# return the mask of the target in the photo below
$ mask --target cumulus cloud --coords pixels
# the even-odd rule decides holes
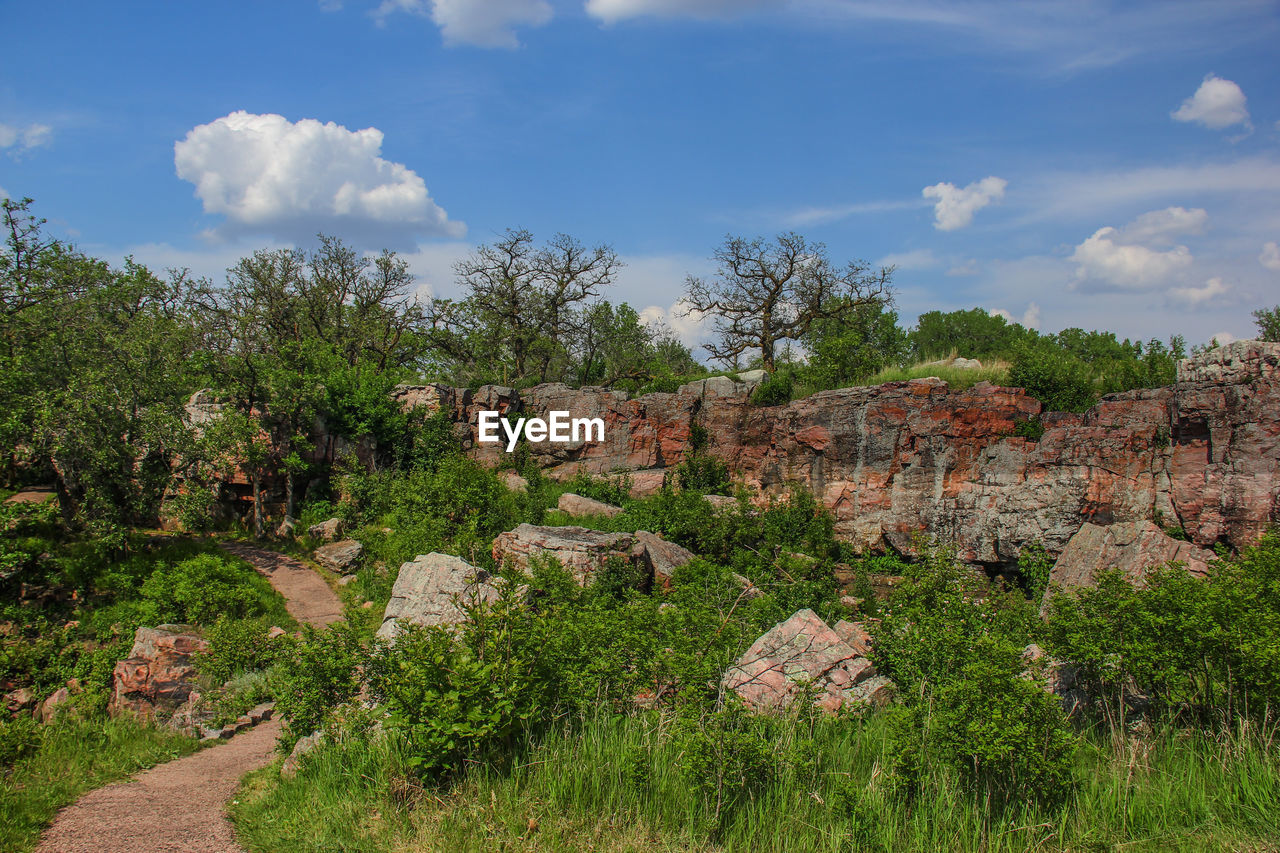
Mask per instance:
[[[1280,272],[1280,245],[1273,241],[1269,241],[1264,246],[1258,258],[1260,264],[1267,269],[1273,271]]]
[[[1120,231],[1123,241],[1131,243],[1149,243],[1157,245],[1171,245],[1177,237],[1190,234],[1202,234],[1208,221],[1208,214],[1203,208],[1188,209],[1178,206],[1142,214]]]
[[[52,128],[48,125],[36,123],[32,123],[25,126],[18,126],[0,123],[0,149],[8,150],[11,156],[21,154],[36,148],[48,145],[52,137]]]
[[[1194,258],[1186,246],[1178,245],[1166,251],[1124,242],[1121,230],[1109,226],[1100,229],[1076,247],[1071,259],[1077,264],[1077,282],[1092,285],[1083,289],[1092,290],[1118,289],[1123,290],[1147,290],[1167,281],[1173,275],[1189,268]]]
[[[463,236],[466,225],[449,219],[445,211],[432,200],[421,177],[404,165],[380,157],[383,135],[376,127],[353,132],[335,123],[304,119],[294,123],[276,114],[258,115],[239,111],[192,129],[174,148],[177,176],[194,184],[206,213],[226,216],[220,234],[264,233],[291,240],[307,239],[319,231],[330,231],[354,241],[395,247],[409,245],[419,236]]]
[[[1109,226],[1100,229],[1076,247],[1071,259],[1077,264],[1076,281],[1085,290],[1119,290],[1142,291],[1169,284],[1189,270],[1195,258],[1186,246],[1176,243],[1176,237],[1202,233],[1208,221],[1206,210],[1195,208],[1172,207],[1145,213],[1119,229]],[[1205,299],[1218,295],[1220,291],[1191,288],[1195,292],[1205,291]]]
[[[415,0],[384,0],[373,13],[375,20],[382,25],[390,15],[400,12],[429,17],[438,26],[447,45],[467,44],[480,47],[513,49],[520,45],[514,28],[521,26],[537,27],[546,24],[553,16],[553,9],[546,0]]]
[[[587,0],[585,7],[587,13],[605,23],[614,23],[621,20],[648,16],[652,17],[710,19],[727,17],[769,7],[780,7],[786,4],[781,0]]]
[[[1040,325],[1041,313],[1040,305],[1032,301],[1020,319],[1014,317],[1012,313],[1004,309],[994,309],[989,311],[990,315],[1003,317],[1008,323],[1018,323],[1028,329],[1038,329]]]
[[[945,181],[922,189],[922,196],[927,199],[935,199],[935,228],[944,231],[956,230],[968,226],[977,211],[1003,198],[1008,181],[994,176],[990,176],[961,188]]]
[[[1212,129],[1221,129],[1239,124],[1250,130],[1252,126],[1246,104],[1246,98],[1242,90],[1235,82],[1218,77],[1212,73],[1207,75],[1201,85],[1192,96],[1188,97],[1178,109],[1170,114],[1173,119],[1182,122],[1195,122]]]
[[[689,305],[682,300],[678,300],[667,308],[657,305],[650,305],[638,311],[642,324],[653,329],[667,329],[682,343],[696,351],[698,346],[707,338],[707,329],[705,325],[706,315],[695,310],[691,311]]]
[[[1170,295],[1174,300],[1192,307],[1197,307],[1215,300],[1219,297],[1226,295],[1232,289],[1219,277],[1211,277],[1203,285],[1197,286],[1175,287],[1169,291]]]

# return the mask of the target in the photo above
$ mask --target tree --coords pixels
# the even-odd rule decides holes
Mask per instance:
[[[920,315],[910,337],[916,358],[923,360],[949,357],[953,353],[963,357],[984,359],[993,357],[1008,358],[1018,343],[1034,340],[1037,333],[981,308],[947,312],[929,311]]]
[[[686,280],[685,315],[699,314],[712,316],[718,341],[703,346],[718,360],[735,367],[744,353],[758,350],[764,368],[772,373],[775,366],[775,349],[780,342],[800,340],[817,320],[843,320],[860,306],[872,303],[887,303],[891,298],[892,267],[873,271],[866,262],[854,260],[839,269],[829,260],[824,244],[810,243],[797,233],[783,233],[767,243],[762,237],[751,240],[729,235],[713,255],[719,269],[711,281],[691,276]]]
[[[601,289],[611,284],[622,265],[613,249],[605,244],[589,249],[570,236],[558,234],[542,247],[535,246],[530,231],[510,230],[492,245],[482,245],[454,266],[457,280],[468,295],[460,302],[437,300],[432,306],[433,342],[450,356],[458,372],[466,378],[481,376],[488,379],[500,366],[504,382],[516,383],[530,379],[546,381],[569,370],[572,343],[580,334],[584,318],[581,309],[599,296]]]
[[[88,526],[105,535],[125,524],[153,521],[174,461],[189,438],[182,420],[182,405],[190,391],[192,356],[198,344],[191,310],[193,283],[181,272],[163,280],[129,258],[119,269],[42,234],[42,222],[28,214],[30,201],[2,203],[5,246],[0,252],[0,363],[0,437],[13,455],[20,450],[34,470],[54,479],[64,520],[70,526]]]
[[[804,372],[812,383],[821,388],[837,388],[864,381],[886,367],[901,361],[906,357],[909,348],[906,334],[898,325],[896,312],[887,309],[883,303],[871,302],[858,306],[843,319],[821,319],[815,322],[801,341],[810,356]]]
[[[1257,340],[1269,342],[1280,342],[1280,305],[1271,308],[1255,310],[1252,314],[1259,332]]]

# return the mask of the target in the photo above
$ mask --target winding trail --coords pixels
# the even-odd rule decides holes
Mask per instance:
[[[271,762],[281,723],[275,719],[236,736],[229,741],[152,768],[132,778],[94,791],[60,812],[41,840],[36,853],[244,853],[234,838],[234,829],[225,812],[225,804],[234,794],[242,776]],[[319,627],[341,619],[341,602],[320,576],[298,560],[271,551],[239,543],[222,544],[223,549],[248,561],[267,578],[286,600],[288,611],[299,621]]]

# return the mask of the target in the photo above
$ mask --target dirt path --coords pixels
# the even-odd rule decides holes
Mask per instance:
[[[230,741],[150,769],[133,778],[93,791],[59,813],[37,848],[37,853],[244,853],[234,839],[234,830],[225,813],[225,804],[232,797],[242,776],[271,762],[281,722],[271,720],[234,737]],[[316,573],[297,560],[269,551],[237,543],[222,546],[228,551],[252,563],[286,599],[289,612],[300,621],[323,627],[341,618],[341,605],[335,594]]]
[[[336,595],[324,580],[312,569],[296,559],[271,551],[242,543],[225,543],[220,546],[225,550],[250,562],[260,572],[265,575],[286,600],[287,611],[300,622],[320,626],[327,625],[341,618],[341,605]]]

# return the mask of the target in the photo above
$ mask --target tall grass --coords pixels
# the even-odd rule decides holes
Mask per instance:
[[[35,751],[6,770],[0,785],[0,851],[11,853],[30,849],[59,809],[73,802],[83,793],[140,770],[194,751],[198,747],[195,739],[147,726],[127,718],[65,719],[41,728],[40,741]]]
[[[394,739],[351,738],[320,749],[293,780],[281,780],[268,768],[249,781],[234,812],[242,839],[255,851],[405,850],[510,851],[593,850],[870,851],[1191,850],[1280,850],[1280,767],[1274,747],[1255,736],[1166,733],[1116,746],[1101,738],[1086,737],[1077,757],[1079,786],[1067,802],[1054,806],[983,802],[962,790],[953,778],[938,775],[914,798],[896,792],[885,769],[887,729],[881,718],[819,722],[814,732],[814,747],[742,803],[719,817],[687,773],[668,719],[653,714],[600,718],[558,729],[513,755],[505,766],[477,766],[444,788],[423,788],[414,782],[405,753]],[[798,727],[774,745],[785,756],[805,740]]]

